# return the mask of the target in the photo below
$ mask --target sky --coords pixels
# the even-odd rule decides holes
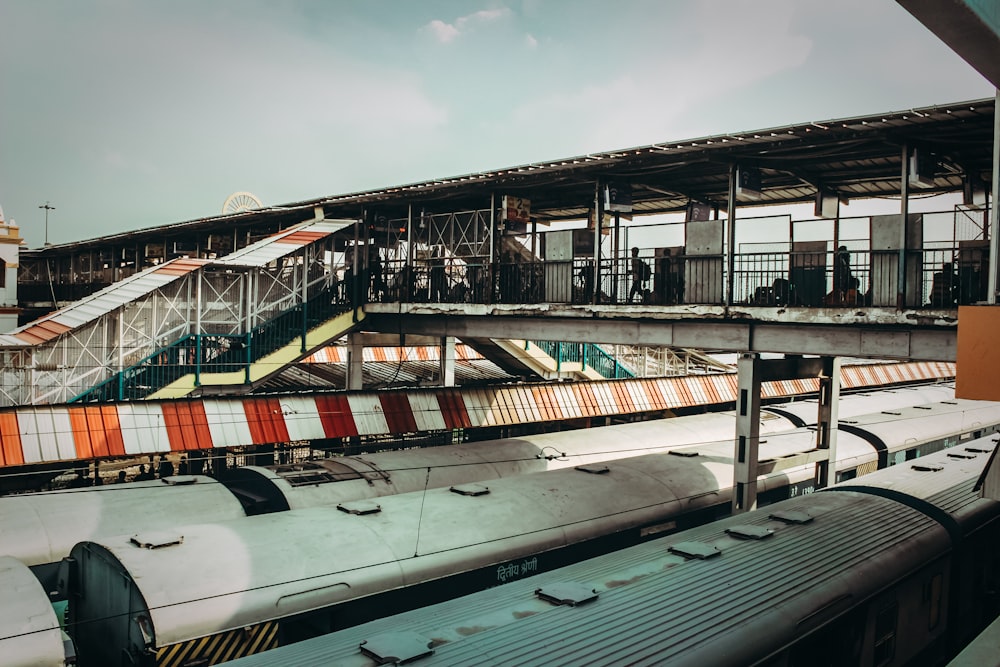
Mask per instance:
[[[29,247],[41,247],[46,233],[44,203],[49,202],[48,241],[60,243],[218,215],[230,193],[248,190],[268,206],[640,145],[992,97],[994,87],[893,0],[170,0],[3,0],[0,6],[0,205],[8,221],[15,219]]]

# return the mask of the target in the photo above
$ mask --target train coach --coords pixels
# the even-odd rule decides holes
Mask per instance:
[[[812,494],[450,601],[432,605],[228,663],[226,667],[261,667],[275,665],[361,667],[403,662],[419,667],[477,664],[502,665],[686,665],[795,667],[801,665],[943,665],[1000,612],[994,592],[1000,579],[1000,502],[982,499],[974,487],[997,442],[994,435]]]
[[[7,667],[61,667],[74,661],[75,653],[71,642],[62,627],[46,592],[26,565],[13,557],[0,556],[0,589],[3,593],[3,602],[0,606],[0,663]]]
[[[67,583],[73,635],[82,664],[103,664],[121,654],[140,665],[207,664],[355,624],[395,610],[486,587],[709,521],[729,511],[733,475],[731,443],[721,442],[652,455],[382,498],[253,517],[237,521],[194,525],[85,542],[73,548]],[[880,445],[892,455],[913,447],[942,447],[994,428],[952,402],[925,409],[899,410],[857,419],[882,430]],[[769,436],[761,443],[762,473],[758,480],[762,502],[779,499],[812,480],[815,431],[804,428]],[[879,453],[859,430],[839,435],[838,448],[860,466],[878,460]],[[840,478],[849,478],[859,471],[844,467]]]
[[[239,517],[316,506],[509,476],[652,452],[700,442],[731,441],[736,428],[733,412],[706,414],[596,428],[416,450],[394,451],[276,466],[248,466],[231,471],[221,482],[206,476],[186,476],[108,486],[0,497],[0,553],[17,557],[33,569],[46,589],[54,592],[59,562],[77,542],[135,531],[152,531],[190,523],[225,521]],[[953,384],[898,388],[841,397],[839,408],[844,419],[871,410],[895,410],[933,400],[944,405],[954,400]],[[761,414],[761,434],[789,430],[816,418],[816,402],[805,400],[781,405]],[[988,402],[958,401],[955,405],[987,422],[991,418],[981,412],[1000,407]]]

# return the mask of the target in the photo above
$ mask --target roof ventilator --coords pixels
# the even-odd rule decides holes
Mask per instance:
[[[451,486],[449,490],[460,495],[469,496],[479,496],[489,494],[490,492],[489,488],[479,484],[470,483]]]
[[[989,453],[993,451],[992,448],[985,448],[970,446],[968,446],[963,449],[966,451],[977,454],[984,453]]]
[[[695,559],[704,560],[721,555],[721,551],[713,545],[694,541],[689,541],[676,544],[668,548],[669,552],[682,556],[687,559]]]
[[[169,476],[160,479],[162,483],[172,486],[181,486],[194,484],[198,481],[197,477],[190,475],[180,475],[176,476]]]
[[[933,410],[932,406],[918,405],[912,407],[915,409],[924,410]]]
[[[945,456],[954,459],[974,459],[978,456],[974,453],[950,452]]]
[[[381,512],[381,506],[368,500],[359,500],[357,501],[345,502],[337,504],[337,509],[343,512],[356,515],[364,515],[377,513]]]
[[[592,474],[606,474],[610,472],[610,469],[605,465],[598,465],[586,465],[576,466],[575,469],[581,471]]]
[[[911,467],[915,470],[919,471],[932,472],[942,471],[945,467],[939,464],[929,463],[914,463]]]
[[[415,632],[409,631],[402,631],[381,634],[364,641],[359,645],[361,653],[375,661],[378,665],[389,664],[398,664],[413,660],[433,654],[432,642],[425,637]]]
[[[788,524],[800,525],[809,523],[813,521],[813,517],[806,512],[798,511],[781,510],[769,514],[769,518],[775,520]]]
[[[184,539],[183,535],[166,531],[154,532],[133,535],[130,540],[136,546],[147,549],[153,549],[182,544]]]
[[[752,525],[738,525],[725,529],[726,533],[736,538],[750,540],[758,540],[767,538],[773,536],[774,531],[765,527]]]
[[[535,589],[536,596],[555,605],[563,605],[574,606],[595,600],[598,596],[597,590],[577,582],[558,582],[547,586]]]
[[[699,455],[697,451],[684,449],[672,449],[668,450],[668,454],[676,456],[685,457],[695,457]]]

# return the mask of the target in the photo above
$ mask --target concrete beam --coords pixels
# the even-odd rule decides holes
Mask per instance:
[[[723,351],[954,362],[957,354],[957,329],[953,322],[924,314],[919,318],[903,313],[886,317],[875,311],[870,317],[828,322],[818,313],[811,320],[799,316],[783,321],[752,321],[734,318],[721,309],[716,313],[667,312],[668,308],[610,315],[594,312],[594,307],[560,308],[557,315],[539,307],[505,308],[462,305],[441,307],[431,312],[424,306],[407,306],[372,304],[366,307],[366,330],[464,338],[505,338],[680,347]]]

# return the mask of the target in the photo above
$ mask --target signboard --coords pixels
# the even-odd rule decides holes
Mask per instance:
[[[605,198],[604,205],[605,210],[611,212],[632,213],[632,194],[630,184],[619,182],[608,182],[604,189]]]
[[[695,200],[690,200],[687,207],[686,216],[686,222],[697,221],[706,221],[710,219],[711,211],[711,207],[709,204]]]
[[[527,229],[527,225],[530,221],[530,199],[522,198],[509,195],[504,195],[502,199],[501,221],[504,225],[505,233],[520,234],[526,233]]]
[[[761,173],[759,169],[755,167],[744,165],[738,165],[737,170],[737,174],[736,193],[737,197],[745,199],[759,199],[762,194],[762,184]]]

